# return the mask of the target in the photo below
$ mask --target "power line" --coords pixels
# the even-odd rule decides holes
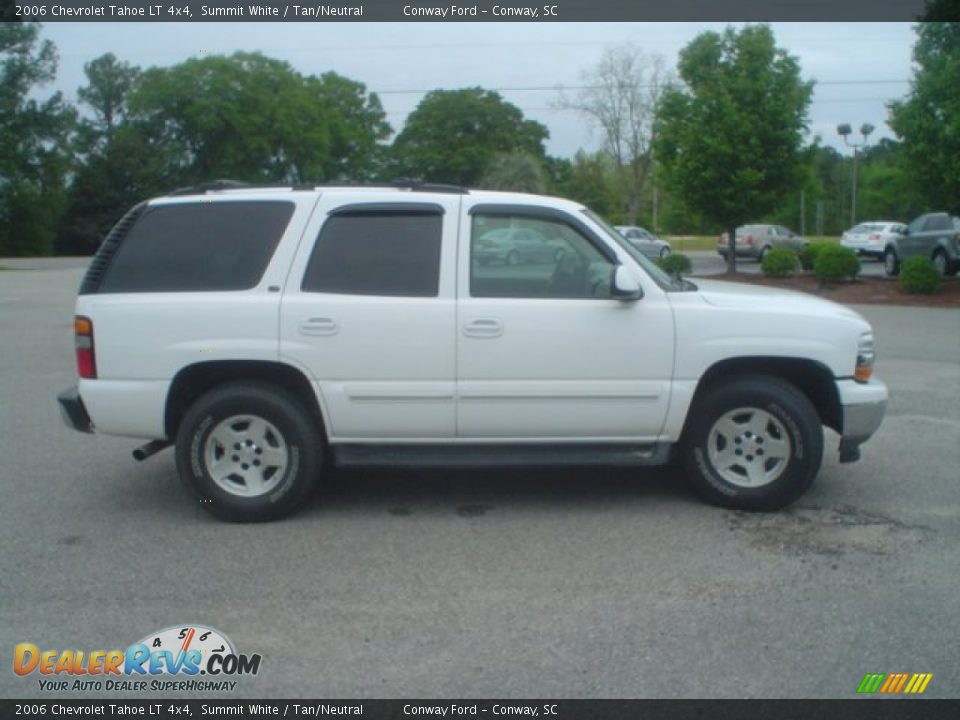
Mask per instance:
[[[568,85],[559,84],[550,86],[533,86],[499,87],[492,88],[481,86],[485,90],[497,92],[531,92],[577,90],[588,90],[601,89],[605,86],[591,85]],[[844,85],[870,85],[893,84],[908,84],[910,80],[897,79],[899,80],[839,80],[815,81],[817,86]],[[380,95],[386,95],[425,94],[441,88],[434,88],[429,90],[421,89],[402,89],[372,90],[368,92]],[[651,85],[646,84],[636,86],[642,89],[649,89]]]

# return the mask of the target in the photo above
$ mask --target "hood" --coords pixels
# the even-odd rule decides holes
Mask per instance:
[[[806,293],[790,290],[743,283],[698,278],[694,281],[702,298],[713,306],[806,315],[814,315],[851,318],[866,323],[862,316],[843,305]]]

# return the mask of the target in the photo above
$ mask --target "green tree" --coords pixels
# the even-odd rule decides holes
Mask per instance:
[[[922,22],[915,26],[917,41],[914,47],[915,70],[908,99],[891,103],[889,124],[903,141],[903,156],[908,170],[918,189],[926,195],[929,209],[941,209],[956,213],[960,212],[960,22]]]
[[[42,255],[51,253],[58,222],[66,203],[64,179],[69,167],[68,136],[76,117],[58,92],[45,100],[37,99],[36,87],[50,82],[55,76],[57,61],[56,50],[50,41],[38,42],[40,26],[33,23],[0,23],[0,255]]]
[[[325,169],[326,179],[359,181],[372,178],[379,172],[384,161],[385,148],[382,144],[390,135],[392,131],[378,96],[367,92],[363,84],[349,79],[332,72],[328,72],[318,77],[308,77],[305,81],[310,100],[319,104],[327,110],[330,142],[329,161]]]
[[[583,88],[574,100],[563,98],[559,104],[562,108],[575,110],[600,130],[604,148],[614,162],[616,187],[621,200],[627,224],[636,224],[644,199],[653,166],[652,148],[655,134],[655,114],[663,91],[671,81],[660,56],[648,56],[635,46],[627,45],[607,49],[596,66],[582,73]]]
[[[392,147],[393,169],[396,173],[432,182],[445,182],[464,185],[475,185],[499,153],[525,153],[541,160],[546,157],[543,144],[548,135],[547,129],[540,123],[525,119],[521,110],[514,105],[503,100],[498,93],[477,87],[450,91],[438,90],[428,93],[410,115]]]
[[[189,184],[223,177],[253,182],[296,182],[327,180],[335,171],[331,157],[330,110],[317,101],[316,93],[309,90],[302,77],[286,63],[255,53],[236,53],[230,57],[216,56],[189,60],[170,68],[152,68],[144,72],[129,98],[131,119],[150,140],[151,151],[160,153],[168,167],[168,177],[176,184]]]
[[[542,194],[546,192],[546,179],[542,163],[535,157],[527,153],[516,152],[512,153],[502,153],[495,156],[479,181],[477,186],[485,189]]]
[[[590,155],[581,150],[576,155],[563,181],[555,190],[558,194],[581,203],[612,222],[620,222],[625,216],[618,192],[615,162],[604,150]]]
[[[61,223],[56,249],[60,254],[92,254],[110,227],[127,209],[145,196],[163,191],[163,168],[159,157],[148,150],[148,142],[128,120],[128,99],[140,73],[139,68],[117,60],[110,52],[86,64],[87,85],[78,89],[77,95],[85,114],[78,124],[73,144],[74,151],[78,164],[69,187],[69,205]]]
[[[685,86],[665,90],[656,122],[655,150],[669,185],[689,206],[696,208],[705,218],[729,230],[731,243],[737,226],[774,211],[787,192],[797,187],[803,165],[802,145],[813,83],[801,81],[798,61],[776,45],[772,30],[763,24],[701,34],[682,50],[677,70]],[[735,254],[728,252],[728,269],[735,270]]]

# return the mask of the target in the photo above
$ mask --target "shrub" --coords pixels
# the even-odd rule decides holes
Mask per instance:
[[[939,288],[941,277],[932,261],[926,257],[915,256],[902,261],[899,278],[901,287],[905,292],[913,294],[932,294]]]
[[[767,251],[764,255],[761,263],[761,267],[764,274],[771,277],[786,277],[794,273],[798,266],[798,259],[796,254],[791,250],[784,248],[774,248]]]
[[[804,271],[813,271],[814,265],[818,252],[824,248],[830,246],[830,243],[820,242],[805,244],[801,249],[798,254],[799,261],[801,266]]]
[[[659,259],[658,258],[657,263],[662,270],[672,275],[680,275],[689,273],[692,268],[690,257],[682,253],[672,253]]]
[[[816,251],[813,270],[820,283],[833,282],[848,278],[854,280],[860,271],[860,262],[854,250],[838,245],[828,245]]]

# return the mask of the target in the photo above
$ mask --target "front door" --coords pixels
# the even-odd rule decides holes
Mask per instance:
[[[625,302],[611,298],[611,280],[617,257],[582,219],[559,211],[521,206],[468,205],[461,221],[457,321],[457,429],[460,439],[498,441],[642,441],[655,439],[661,431],[667,409],[673,361],[673,317],[664,292],[650,292],[637,302]],[[477,239],[497,228],[523,229],[551,251],[538,254],[548,262],[524,262],[513,265],[480,263]]]

